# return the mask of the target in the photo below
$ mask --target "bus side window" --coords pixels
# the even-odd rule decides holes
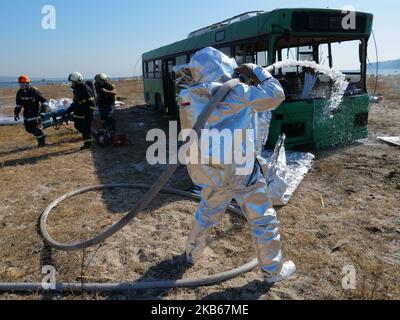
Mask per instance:
[[[239,45],[235,46],[234,51],[235,57],[234,57],[238,65],[249,63],[256,63],[256,52],[254,52],[255,46],[255,44],[248,44],[246,45]]]
[[[176,60],[172,59],[171,61],[171,59],[167,61],[167,67],[168,71],[167,69],[169,79],[174,80],[175,78],[175,74],[173,70],[174,65],[176,64]]]
[[[157,79],[161,79],[162,77],[162,61],[160,60],[158,60],[154,62],[154,78]]]
[[[146,61],[143,65],[143,78],[147,79],[148,77],[148,64]]]
[[[225,47],[223,48],[222,48],[217,49],[226,55],[230,57],[232,57],[231,48],[232,47]]]
[[[187,55],[180,55],[182,56],[177,56],[176,59],[176,65],[183,65],[187,63]]]
[[[268,65],[268,52],[266,51],[259,51],[261,52],[257,52],[257,59],[256,64],[263,67],[267,67]]]
[[[155,62],[152,61],[148,62],[148,77],[149,79],[153,79],[154,77],[154,63]]]

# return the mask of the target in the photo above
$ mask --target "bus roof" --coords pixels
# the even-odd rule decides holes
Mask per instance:
[[[209,46],[216,46],[221,47],[221,45],[230,43],[271,33],[283,33],[288,32],[299,36],[302,35],[321,34],[344,35],[349,36],[349,32],[344,30],[325,31],[292,30],[292,18],[294,14],[309,14],[316,13],[321,14],[344,15],[343,10],[333,9],[303,8],[288,8],[286,9],[278,9],[268,12],[256,12],[257,14],[251,17],[244,19],[236,19],[246,14],[238,15],[233,18],[225,20],[221,23],[209,26],[190,33],[188,38],[156,49],[143,54],[142,59],[145,61],[154,60],[200,49]],[[369,37],[372,31],[372,25],[373,15],[368,13],[358,12],[355,14],[365,16],[367,20],[365,24],[365,29],[361,31],[357,30],[351,33],[356,37],[365,36]],[[231,20],[234,22],[231,23],[225,23]],[[218,35],[222,36],[218,40]],[[200,31],[204,31],[197,34]],[[232,19],[238,20],[234,21]]]

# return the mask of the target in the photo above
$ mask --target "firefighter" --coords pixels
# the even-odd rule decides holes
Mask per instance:
[[[95,76],[96,103],[99,109],[101,118],[102,128],[108,131],[112,136],[116,130],[116,124],[113,118],[114,107],[117,95],[115,87],[104,73],[102,73]]]
[[[92,124],[94,117],[95,109],[94,94],[91,88],[85,83],[82,74],[75,72],[70,75],[68,79],[71,83],[71,87],[73,91],[73,102],[69,109],[66,111],[65,116],[69,115],[73,113],[73,119],[75,124],[75,128],[83,135],[84,144],[81,150],[90,149],[93,143],[92,128]]]
[[[20,119],[19,115],[23,107],[24,109],[23,115],[24,117],[24,123],[26,131],[31,134],[35,136],[38,142],[39,147],[45,147],[45,134],[41,127],[41,116],[43,116],[46,110],[47,106],[47,101],[39,91],[38,89],[30,85],[30,81],[29,76],[23,75],[19,77],[18,81],[20,85],[20,89],[17,94],[16,99],[16,107],[14,111],[14,118],[16,122]]]
[[[177,97],[180,108],[180,117],[183,129],[191,129],[217,88],[232,77],[235,72],[244,83],[237,84],[221,104],[211,114],[205,128],[219,132],[235,132],[239,130],[253,142],[253,149],[246,143],[239,148],[240,152],[248,152],[254,163],[250,163],[250,170],[239,174],[240,163],[209,164],[189,163],[187,167],[192,180],[202,188],[201,200],[186,247],[187,262],[194,264],[199,261],[207,245],[207,241],[210,230],[219,223],[220,218],[233,199],[239,204],[249,223],[256,246],[259,266],[263,273],[267,283],[274,283],[286,279],[295,273],[296,267],[292,261],[283,262],[282,246],[277,215],[271,201],[271,192],[260,164],[257,159],[267,139],[266,130],[271,119],[271,111],[277,108],[285,99],[284,91],[278,81],[267,71],[261,67],[253,64],[242,65],[238,69],[235,61],[214,48],[204,48],[193,56],[190,63],[182,68],[189,69],[192,79],[187,88],[182,90]],[[198,146],[198,154],[201,159],[211,159],[219,154],[220,146],[218,148]],[[228,138],[221,149],[228,150],[226,157],[236,148]],[[176,70],[179,78],[179,65]]]

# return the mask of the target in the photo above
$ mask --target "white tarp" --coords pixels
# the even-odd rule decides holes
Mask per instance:
[[[382,141],[389,144],[399,146],[400,148],[400,137],[378,137],[378,140]]]
[[[275,150],[267,150],[262,153],[262,157],[258,159],[264,172],[265,177],[269,185],[271,200],[274,206],[284,206],[289,203],[293,195],[313,166],[315,157],[313,154],[301,152],[285,151],[284,140],[281,143],[279,141]],[[194,185],[191,191],[197,194],[200,194],[201,190],[199,186]]]
[[[62,98],[58,99],[50,99],[48,102],[48,108],[47,113],[56,113],[59,111],[67,110],[71,105],[73,101],[71,99],[65,98]],[[2,116],[0,113],[0,126],[3,125],[15,125],[23,123],[23,118],[21,115],[21,119],[17,122],[15,122],[14,117],[6,116]],[[52,122],[52,118],[45,123],[44,123],[46,126],[47,122]]]
[[[279,197],[275,197],[272,199],[274,206],[280,206],[287,205],[291,199],[294,193],[298,188],[301,183],[304,179],[308,172],[312,169],[315,157],[313,154],[309,153],[286,151],[286,170],[282,170],[285,168],[285,164],[282,162],[285,157],[283,156],[277,157],[275,152],[271,150],[267,150],[262,153],[263,158],[267,159],[267,163],[274,165],[274,162],[279,169],[277,176],[281,180],[286,182],[286,192],[284,192],[284,196],[280,198]]]
[[[67,110],[71,105],[73,101],[70,99],[66,98],[63,98],[59,99],[52,99],[48,101],[49,111],[52,112],[56,112],[60,110]]]

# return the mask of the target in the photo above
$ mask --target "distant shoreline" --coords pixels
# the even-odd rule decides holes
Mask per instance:
[[[393,76],[400,75],[400,69],[386,69],[380,68],[379,71],[379,75],[382,76]],[[372,68],[369,68],[367,71],[367,75],[375,75],[376,73],[376,69]]]
[[[32,81],[31,85],[36,86],[43,86],[62,85],[68,85],[68,81],[64,80],[49,80],[47,81]],[[0,89],[9,88],[16,88],[20,85],[15,81],[11,82],[1,82],[0,80]],[[142,78],[140,77],[127,77],[125,78],[111,78],[112,81],[122,81],[137,80]]]
[[[66,81],[33,81],[31,84],[34,86],[39,86],[56,85],[66,85],[69,83]],[[0,88],[14,88],[19,86],[20,85],[16,82],[0,82]]]

